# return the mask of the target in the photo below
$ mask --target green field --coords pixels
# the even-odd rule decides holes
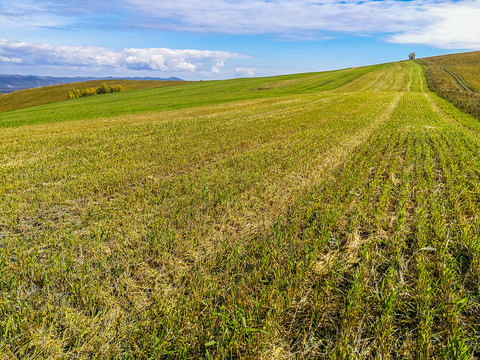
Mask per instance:
[[[1,113],[0,121],[0,358],[11,359],[470,359],[480,357],[480,219],[477,212],[480,195],[480,122],[428,91],[422,66],[413,61],[336,71],[263,78],[207,82],[97,96]]]

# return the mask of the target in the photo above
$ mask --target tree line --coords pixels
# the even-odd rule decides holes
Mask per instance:
[[[116,85],[110,86],[105,83],[98,87],[93,87],[85,89],[75,89],[71,91],[69,91],[69,97],[70,99],[74,99],[89,96],[101,94],[105,94],[109,93],[120,92],[126,90],[120,85]]]

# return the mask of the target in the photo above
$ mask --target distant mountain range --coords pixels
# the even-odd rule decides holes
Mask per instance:
[[[53,85],[94,80],[106,80],[117,79],[140,80],[172,81],[183,81],[185,80],[175,77],[166,78],[144,77],[53,77],[49,76],[21,75],[12,75],[0,74],[0,93],[4,94],[20,90]]]

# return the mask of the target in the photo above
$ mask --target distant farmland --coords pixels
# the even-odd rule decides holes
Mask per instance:
[[[78,89],[82,90],[89,88],[101,86],[103,84],[110,86],[120,85],[126,90],[133,90],[153,88],[187,84],[190,82],[180,81],[167,81],[139,80],[126,80],[119,79],[115,80],[94,80],[83,82],[49,86],[38,88],[22,90],[0,96],[0,112],[8,111],[56,102],[69,99],[69,92]]]
[[[372,359],[471,359],[480,357],[480,252],[479,181],[480,122],[428,90],[423,68],[418,62],[410,61],[320,73],[193,83],[184,85],[122,92],[30,107],[0,114],[0,353],[4,358],[157,359]],[[461,75],[473,87],[478,86]]]

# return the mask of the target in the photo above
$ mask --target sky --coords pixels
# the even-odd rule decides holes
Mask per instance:
[[[115,76],[179,77],[188,80],[208,80],[321,71],[403,60],[412,52],[416,52],[417,58],[480,49],[480,0],[362,0],[358,1],[344,0],[139,0],[0,0],[0,73],[7,74],[58,76]]]

